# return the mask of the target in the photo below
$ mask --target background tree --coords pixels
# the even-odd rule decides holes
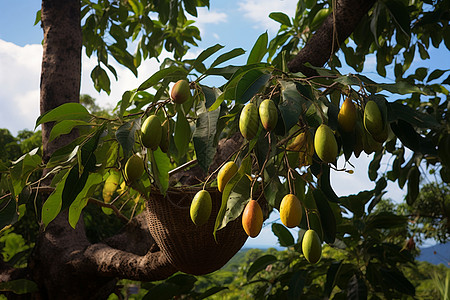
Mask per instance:
[[[33,193],[39,190],[42,200],[37,202],[35,212],[41,227],[29,262],[25,268],[14,268],[2,263],[2,279],[9,287],[21,284],[41,297],[55,299],[70,296],[74,299],[105,298],[115,290],[118,277],[150,282],[166,278],[178,270],[148,231],[144,212],[133,217],[143,209],[151,187],[164,195],[169,187],[169,171],[188,162],[199,164],[187,171],[177,169],[176,181],[190,185],[201,182],[233,154],[240,165],[239,175],[226,188],[219,214],[213,225],[213,233],[221,235],[219,228],[238,218],[253,191],[263,190],[268,209],[278,208],[282,197],[289,192],[295,192],[306,208],[303,228],[315,227],[325,241],[336,246],[343,241],[351,251],[367,254],[356,266],[350,264],[341,286],[342,294],[366,296],[367,289],[390,295],[414,294],[414,287],[403,275],[399,264],[411,261],[411,257],[402,257],[397,244],[389,243],[389,228],[404,225],[405,219],[389,213],[371,213],[381,199],[388,180],[397,181],[400,187],[408,186],[407,203],[413,205],[419,193],[420,169],[423,161],[437,170],[444,182],[449,182],[448,90],[448,79],[435,84],[447,71],[419,68],[412,74],[406,75],[417,48],[422,59],[427,58],[429,45],[439,46],[443,41],[448,49],[448,1],[437,1],[431,5],[423,2],[342,0],[334,1],[299,1],[294,19],[275,12],[270,16],[281,24],[279,34],[269,43],[267,33],[261,35],[250,52],[245,66],[218,66],[222,63],[245,52],[239,48],[220,55],[207,68],[206,61],[221,49],[220,45],[210,46],[195,59],[183,60],[189,44],[196,45],[200,32],[186,19],[185,12],[195,17],[197,6],[209,6],[209,1],[107,1],[91,2],[43,0],[40,16],[44,34],[41,82],[41,116],[35,124],[42,125],[43,152],[31,151],[10,167],[1,166],[2,214],[5,226],[17,222]],[[361,152],[374,153],[368,176],[377,183],[374,190],[338,198],[332,189],[329,178],[330,170],[338,171],[335,162],[323,163],[317,157],[307,158],[304,151],[296,152],[288,149],[287,142],[301,132],[314,131],[321,123],[327,123],[336,133],[337,139],[346,159]],[[113,118],[92,115],[79,103],[80,69],[82,44],[89,56],[95,52],[99,62],[91,73],[96,89],[109,92],[110,79],[116,72],[108,63],[108,54],[136,74],[142,59],[159,55],[163,47],[175,56],[162,62],[161,69],[136,88],[124,93]],[[351,97],[362,111],[367,100],[374,100],[387,109],[383,112],[389,133],[386,143],[366,144],[356,153],[356,133],[346,135],[337,125],[340,98]],[[259,133],[249,144],[236,136],[240,110],[250,100],[258,105],[265,97],[276,101],[281,121],[270,135]],[[116,202],[98,200],[103,183],[114,170],[122,172],[127,158],[134,152],[141,153],[150,168],[137,183],[122,186]],[[88,240],[81,212],[89,203],[98,204],[108,214],[114,213],[122,220],[131,219],[121,232],[100,241]],[[145,152],[136,133],[143,118],[150,113],[169,121],[170,149],[168,156],[159,150]],[[376,53],[378,74],[386,76],[386,65],[394,64],[396,83],[377,83],[362,75],[341,75],[336,69],[341,63],[335,54],[341,48],[347,64],[361,72],[367,54]],[[286,277],[293,285],[304,279],[310,284],[317,272],[331,274],[323,292],[330,294],[342,262],[323,260],[317,268],[307,265],[303,258]],[[190,88],[195,91],[184,105],[176,105],[168,100],[168,84],[189,76],[193,78]],[[295,241],[281,224],[273,229],[284,245],[301,244],[301,236]],[[394,156],[393,169],[384,175],[379,170],[381,159],[386,152]],[[217,90],[200,83],[206,76],[219,76],[227,82]],[[136,54],[128,53],[127,40],[139,38]],[[29,180],[31,173],[44,170],[43,180],[34,182]],[[250,178],[244,174],[259,176],[261,183],[250,188]],[[269,257],[257,263],[257,270],[277,257]],[[394,94],[397,99],[387,102],[381,92]],[[279,284],[294,293],[295,287],[284,282]],[[352,213],[352,218],[342,218],[343,210]],[[36,285],[29,281],[12,281],[18,278],[33,280]],[[279,288],[274,294],[284,295],[285,291]],[[106,36],[113,36],[114,42],[107,42]],[[309,219],[317,218],[314,226]]]

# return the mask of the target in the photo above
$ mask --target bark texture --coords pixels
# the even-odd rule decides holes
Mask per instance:
[[[65,103],[72,102],[79,102],[81,75],[81,61],[82,35],[80,21],[80,12],[81,6],[80,1],[74,0],[58,1],[60,0],[43,0],[41,10],[41,22],[44,34],[43,47],[43,56],[41,72],[40,93],[40,112],[42,114]],[[43,156],[44,162],[48,161],[49,157],[55,150],[71,142],[76,134],[75,132],[55,140],[49,143],[48,140],[53,123],[47,123],[42,125]]]
[[[288,63],[288,67],[291,72],[300,72],[309,77],[316,75],[316,71],[303,65],[309,62],[312,66],[321,67],[328,61],[332,54],[338,51],[340,46],[352,33],[363,17],[367,14],[371,7],[375,4],[376,0],[337,0],[334,9],[334,14],[332,13],[327,17],[322,25],[307,42],[304,48],[302,48],[294,58]]]

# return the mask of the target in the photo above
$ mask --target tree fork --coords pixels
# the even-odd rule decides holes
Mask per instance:
[[[324,66],[331,56],[333,54],[339,50],[340,46],[352,33],[361,20],[371,8],[375,4],[376,0],[336,0],[336,5],[333,9],[333,11],[325,20],[319,29],[311,37],[306,44],[288,64],[289,71],[295,73],[300,72],[309,77],[317,74],[316,71],[303,64],[308,63],[315,67],[320,67]]]

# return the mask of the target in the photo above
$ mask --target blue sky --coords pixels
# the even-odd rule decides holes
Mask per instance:
[[[14,135],[19,130],[26,128],[32,130],[39,113],[39,81],[42,50],[42,32],[39,25],[33,26],[37,10],[41,9],[39,0],[21,0],[4,2],[0,14],[0,101],[2,109],[0,111],[0,128],[8,128]],[[199,44],[199,49],[193,49],[188,56],[194,57],[202,50],[217,43],[224,45],[226,51],[240,46],[248,52],[261,33],[268,31],[270,39],[274,37],[278,28],[277,23],[267,17],[271,11],[281,11],[293,17],[296,5],[296,0],[239,0],[223,1],[211,0],[211,10],[200,9],[196,25],[201,29],[202,40]],[[155,59],[144,62],[139,69],[139,77],[135,78],[130,71],[115,64],[119,77],[119,82],[112,82],[111,96],[96,92],[90,78],[90,72],[96,63],[95,58],[88,59],[84,54],[81,92],[89,94],[98,100],[98,104],[113,106],[120,99],[123,92],[135,88],[159,68]],[[351,175],[343,172],[332,173],[332,183],[338,195],[348,195],[364,189],[372,189],[374,185],[367,177],[367,166],[372,157],[362,154],[356,164],[355,173]],[[415,64],[431,68],[450,69],[450,62],[447,49],[430,50],[431,59],[424,62],[415,62]],[[277,246],[277,241],[270,229],[270,223],[278,218],[276,212],[267,222],[260,236],[247,242],[246,247],[261,246]],[[368,57],[364,73],[373,79],[385,82],[390,79],[381,79],[374,70],[375,62],[374,57]],[[390,183],[387,196],[401,202],[405,192],[398,189],[397,185]],[[244,63],[247,56],[244,56],[233,63]],[[349,68],[342,68],[342,73],[355,72]]]

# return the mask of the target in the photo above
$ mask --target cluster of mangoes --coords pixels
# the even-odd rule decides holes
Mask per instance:
[[[143,146],[154,151],[159,147],[164,153],[168,153],[170,140],[169,137],[170,130],[168,120],[165,120],[162,124],[158,116],[154,115],[150,115],[143,121],[140,131],[140,138]],[[128,158],[123,169],[124,180],[129,184],[131,184],[137,180],[143,175],[145,168],[143,159],[138,154],[134,154]],[[170,96],[173,103],[181,104],[188,100],[190,96],[190,90],[189,83],[185,80],[179,80],[172,88]],[[103,197],[105,202],[109,202],[119,183],[120,177],[117,173],[111,172],[105,183],[103,190]]]

